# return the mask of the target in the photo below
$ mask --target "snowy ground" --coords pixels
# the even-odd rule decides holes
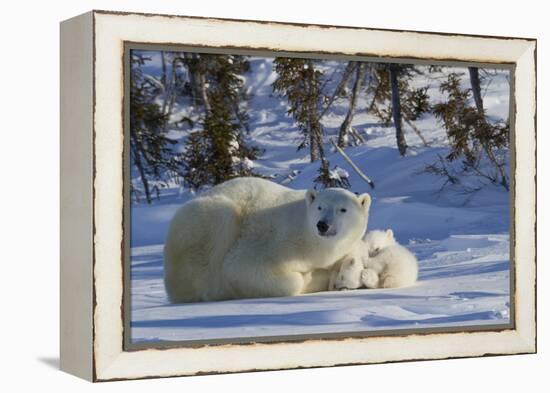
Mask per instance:
[[[393,128],[380,126],[375,119],[361,111],[354,119],[353,125],[368,138],[367,145],[345,149],[347,153],[376,183],[376,189],[370,190],[336,153],[328,153],[331,166],[337,165],[349,172],[353,192],[370,192],[373,198],[369,229],[392,228],[398,240],[419,258],[420,276],[416,286],[401,289],[330,292],[285,298],[255,299],[176,305],[169,305],[163,286],[162,247],[168,224],[176,209],[193,195],[187,190],[174,187],[163,189],[161,199],[150,206],[140,203],[132,204],[131,241],[131,335],[133,342],[145,342],[321,333],[385,330],[411,328],[509,324],[509,194],[501,187],[490,185],[475,193],[466,195],[451,189],[439,192],[443,180],[423,171],[425,166],[447,152],[445,131],[430,115],[416,123],[432,145],[424,148],[414,133],[406,128],[406,137],[410,148],[406,157],[398,157]],[[295,152],[300,135],[292,120],[285,115],[286,103],[272,94],[271,85],[275,77],[268,59],[252,59],[252,72],[245,82],[250,95],[251,123],[250,142],[264,149],[265,153],[254,163],[256,171],[292,188],[304,189],[313,187],[312,180],[317,176],[318,164],[309,164],[307,151]],[[488,115],[505,119],[507,115],[509,87],[506,72],[494,75],[483,96]],[[323,120],[328,135],[335,135],[345,115],[346,100],[337,103]],[[430,80],[419,78],[418,85],[430,84],[430,95],[434,101],[440,99],[437,77]],[[173,130],[174,137],[183,139],[189,131]],[[344,67],[335,62],[327,62],[327,68]],[[366,107],[367,97],[361,97],[358,107]],[[182,102],[178,116],[186,111]]]
[[[162,246],[146,246],[134,249],[132,253],[132,338],[134,343],[164,340],[192,340],[245,337],[384,330],[392,329],[504,324],[509,323],[509,286],[508,237],[504,235],[465,235],[451,237],[441,241],[432,241],[416,244],[409,248],[421,258],[419,282],[414,287],[386,290],[358,290],[338,292],[329,292],[282,298],[254,299],[175,305],[168,304],[162,281]]]

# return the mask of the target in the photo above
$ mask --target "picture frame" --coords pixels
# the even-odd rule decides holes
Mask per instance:
[[[496,37],[348,27],[99,11],[92,11],[61,23],[61,200],[60,337],[61,369],[90,381],[101,381],[330,366],[532,353],[536,350],[536,39]],[[192,48],[218,53],[273,53],[311,57],[385,60],[399,63],[430,64],[494,65],[511,70],[512,109],[510,120],[512,132],[510,186],[510,261],[511,305],[510,324],[502,327],[495,326],[370,334],[307,335],[292,339],[262,340],[226,340],[141,346],[132,346],[129,340],[128,314],[131,300],[128,291],[129,215],[127,115],[128,49],[154,47]]]

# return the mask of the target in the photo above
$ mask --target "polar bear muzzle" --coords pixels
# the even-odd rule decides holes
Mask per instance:
[[[316,225],[320,236],[334,236],[336,233],[334,227],[328,224],[325,221],[321,220]]]

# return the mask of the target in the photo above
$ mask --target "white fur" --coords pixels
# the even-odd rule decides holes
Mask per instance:
[[[328,189],[318,192],[314,191],[292,190],[269,181],[256,178],[237,178],[219,185],[184,205],[177,212],[170,226],[164,249],[165,269],[165,285],[169,298],[174,302],[206,301],[250,297],[289,296],[304,293],[326,290],[330,279],[330,268],[359,243],[366,229],[371,198],[368,194],[357,196],[343,189]],[[317,226],[319,221],[325,221],[329,228],[325,233],[331,236],[321,236]]]
[[[412,285],[416,282],[418,274],[418,263],[416,257],[406,248],[398,243],[394,238],[393,231],[390,229],[385,231],[372,231],[367,234],[364,240],[367,246],[369,256],[364,265],[365,269],[362,274],[362,278],[364,285],[368,288],[393,288],[404,287]],[[378,273],[378,282],[374,285],[373,274]]]
[[[364,265],[368,256],[368,252],[366,244],[363,240],[356,243],[352,250],[338,261],[332,268],[329,284],[329,290],[341,290],[356,289],[363,286],[361,275],[364,269]]]
[[[416,257],[406,248],[397,243],[391,229],[384,231],[374,231],[368,232],[363,241],[357,243],[352,252],[342,258],[338,263],[337,273],[333,274],[329,289],[354,289],[362,287],[371,288],[395,288],[413,285],[417,281],[418,271],[418,265]],[[362,264],[361,270],[357,266],[359,260]]]
[[[360,288],[363,284],[361,275],[364,268],[360,259],[347,256],[340,261],[338,268],[334,268],[329,285],[329,290],[344,290]]]

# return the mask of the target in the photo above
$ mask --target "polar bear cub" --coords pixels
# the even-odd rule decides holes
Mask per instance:
[[[395,288],[413,285],[416,281],[418,276],[418,263],[416,257],[408,249],[396,242],[392,229],[384,231],[377,230],[369,232],[364,239],[368,252],[368,258],[364,259],[364,266],[365,268],[361,274],[362,283],[368,288]]]
[[[339,261],[337,273],[333,273],[328,289],[354,289],[362,287],[371,288],[398,288],[412,285],[416,282],[418,275],[418,265],[416,257],[406,248],[396,241],[392,229],[384,231],[377,230],[368,232],[362,242],[358,243],[354,250]]]

